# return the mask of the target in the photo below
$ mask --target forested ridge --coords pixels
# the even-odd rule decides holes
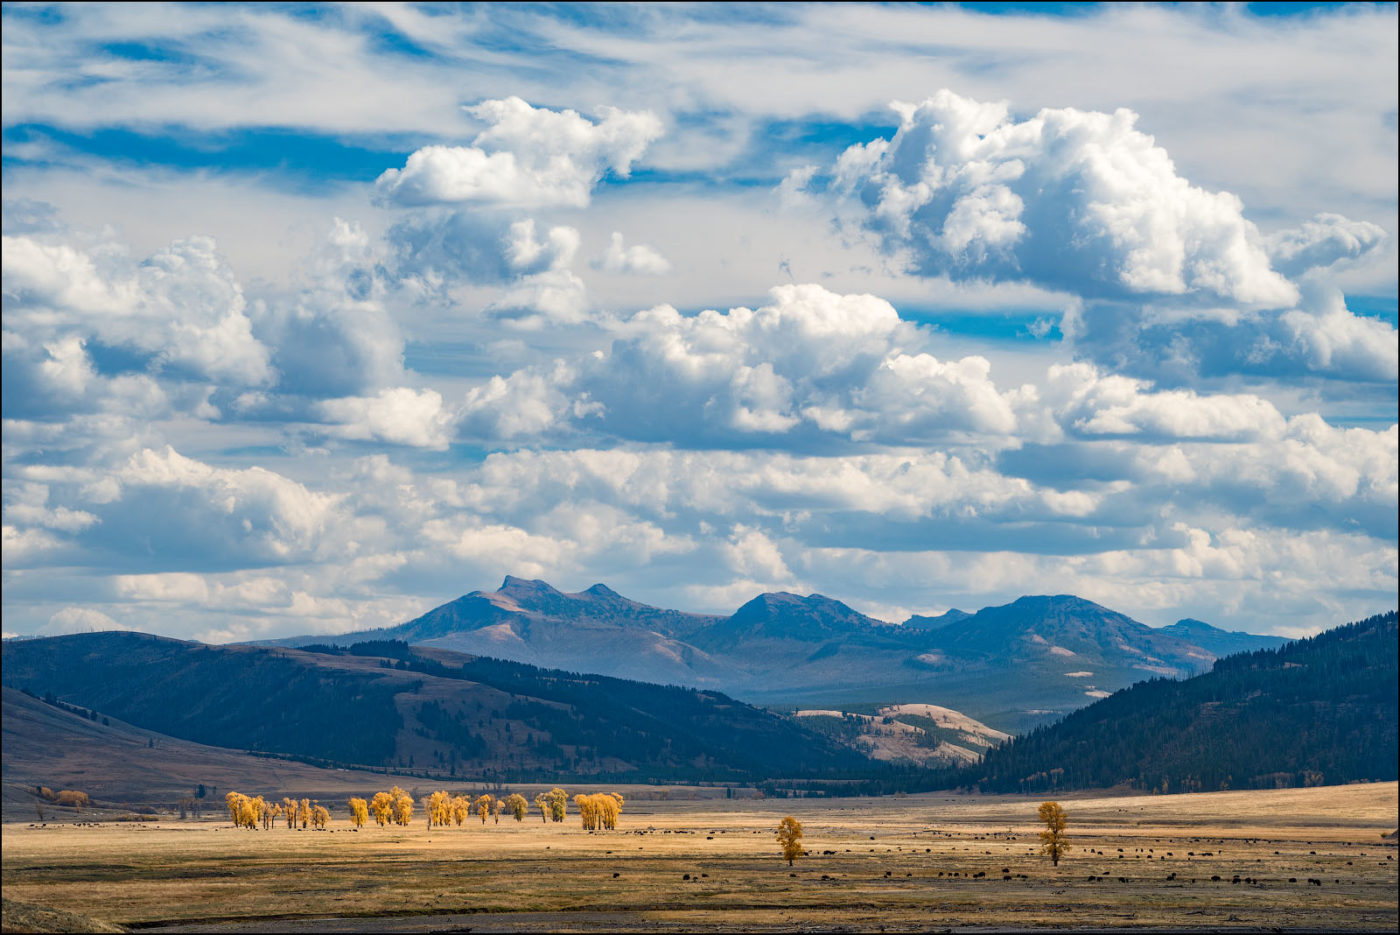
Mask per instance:
[[[1155,679],[1135,685],[990,751],[981,763],[962,772],[958,783],[996,792],[1113,787],[1119,785],[1159,792],[1215,791],[1225,789],[1268,788],[1396,779],[1400,706],[1397,700],[1397,614],[1392,611],[1275,648],[1218,659],[1211,672],[1182,681]]]
[[[348,647],[310,646],[300,650],[209,646],[133,633],[100,633],[9,643],[4,646],[4,682],[38,696],[80,705],[177,738],[248,751],[308,758],[326,764],[427,770],[448,777],[488,774],[526,779],[604,775],[635,780],[752,779],[869,769],[868,758],[786,719],[713,692],[553,670],[388,641],[375,641]]]

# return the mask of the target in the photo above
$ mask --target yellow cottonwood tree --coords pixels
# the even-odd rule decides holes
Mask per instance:
[[[777,839],[782,848],[783,856],[788,862],[791,867],[795,859],[806,854],[801,842],[803,835],[802,824],[794,817],[788,816],[781,820],[778,828]]]
[[[615,830],[623,803],[623,797],[617,793],[599,795],[599,805],[600,819],[604,830]]]
[[[448,825],[451,821],[451,795],[443,789],[429,795],[426,807],[428,815],[429,828]]]
[[[386,825],[391,819],[394,807],[394,798],[390,793],[381,791],[373,795],[370,806],[375,815],[377,823],[381,826]]]
[[[471,801],[468,797],[461,795],[457,795],[452,798],[450,805],[452,818],[455,824],[459,827],[463,824],[464,820],[470,815],[471,805]]]
[[[561,788],[555,787],[547,794],[550,810],[551,821],[560,822],[565,821],[568,796],[566,791]]]
[[[516,820],[519,822],[523,820],[528,812],[529,803],[524,796],[517,793],[511,793],[507,799],[507,808]]]
[[[403,790],[396,786],[391,791],[391,795],[397,793],[394,797],[394,819],[397,824],[405,827],[410,824],[413,812],[414,800]]]
[[[494,800],[490,794],[483,794],[477,798],[475,804],[476,810],[480,818],[483,825],[485,824]]]
[[[368,819],[368,804],[365,799],[357,797],[353,797],[348,800],[348,806],[352,817],[352,821],[356,828],[363,827]]]
[[[592,796],[578,794],[573,798],[581,819],[581,826],[583,830],[592,831],[596,829],[597,817]]]
[[[317,804],[312,807],[311,815],[311,819],[313,827],[319,830],[325,830],[330,819],[330,815],[329,810]]]
[[[1045,801],[1038,807],[1038,817],[1046,826],[1046,830],[1039,833],[1039,837],[1042,843],[1041,851],[1052,859],[1052,866],[1058,866],[1058,861],[1070,848],[1066,841],[1067,814],[1061,805],[1054,801]]]
[[[615,830],[623,802],[623,797],[616,793],[596,793],[588,795],[579,794],[573,798],[580,814],[583,830]]]
[[[297,803],[293,799],[284,797],[282,804],[283,815],[288,829],[294,829],[297,813]]]
[[[235,791],[231,791],[225,794],[226,805],[229,811],[231,820],[236,827],[242,826],[240,818],[242,800],[247,797]]]
[[[534,799],[534,804],[540,809],[542,822],[547,822],[550,812],[549,796],[545,793],[538,793]]]

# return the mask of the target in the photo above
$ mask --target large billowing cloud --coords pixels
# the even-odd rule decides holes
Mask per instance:
[[[254,336],[242,288],[209,237],[193,237],[173,243],[137,264],[114,244],[101,242],[86,250],[55,237],[4,237],[3,283],[5,329],[19,334],[26,344],[45,347],[51,380],[77,391],[88,366],[82,345],[92,340],[140,357],[149,369],[230,385],[260,386],[274,379],[268,349]]]
[[[609,351],[586,355],[549,370],[520,372],[494,382],[467,402],[468,423],[494,425],[498,431],[539,431],[557,421],[600,430],[615,437],[686,445],[822,445],[837,441],[863,443],[910,443],[964,432],[1000,435],[1011,433],[1017,423],[1010,404],[989,379],[990,363],[977,356],[948,361],[914,349],[927,338],[903,321],[889,303],[870,295],[840,295],[815,285],[792,285],[773,288],[770,305],[685,316],[667,305],[646,310],[617,325],[618,335]],[[539,413],[535,418],[520,419],[522,412]]]
[[[324,558],[337,552],[351,556],[360,550],[349,515],[340,505],[341,497],[311,489],[280,474],[257,467],[242,469],[221,468],[184,456],[168,446],[162,450],[144,449],[134,454],[86,495],[100,521],[84,537],[108,555],[107,561],[130,562],[133,548],[161,557],[163,567],[187,570],[219,570],[295,563]]]
[[[586,207],[592,191],[607,172],[626,178],[632,165],[663,129],[659,120],[650,113],[605,108],[596,124],[572,110],[558,112],[534,107],[516,96],[500,100],[489,100],[465,110],[488,125],[468,146],[428,146],[413,152],[402,169],[387,169],[376,182],[380,193],[388,202],[403,206],[454,203],[472,203],[533,208],[549,206]]]
[[[1111,114],[1047,108],[1023,122],[1009,118],[1007,103],[981,103],[944,90],[919,104],[895,104],[901,122],[895,136],[848,149],[833,169],[832,186],[858,200],[866,211],[860,220],[921,275],[948,275],[958,278],[1022,279],[1087,297],[1198,296],[1205,300],[1282,307],[1297,298],[1293,285],[1271,268],[1263,237],[1243,215],[1240,200],[1226,192],[1208,192],[1181,178],[1168,154],[1136,126],[1137,116],[1124,108]]]
[[[825,184],[846,217],[874,235],[882,248],[919,276],[965,280],[1022,281],[1071,294],[1077,303],[1062,324],[1077,351],[1114,369],[1171,382],[1244,373],[1270,377],[1315,374],[1343,380],[1394,381],[1397,357],[1395,327],[1351,314],[1340,295],[1318,282],[1301,289],[1283,274],[1297,276],[1372,253],[1387,239],[1380,226],[1324,213],[1298,227],[1266,237],[1245,216],[1241,200],[1227,192],[1210,192],[1181,177],[1168,153],[1137,127],[1137,115],[1123,108],[1111,114],[1048,108],[1020,122],[1010,117],[1007,103],[981,103],[944,90],[919,104],[895,104],[901,123],[895,135],[850,147],[831,168]],[[792,189],[812,174],[806,168],[785,183]]]

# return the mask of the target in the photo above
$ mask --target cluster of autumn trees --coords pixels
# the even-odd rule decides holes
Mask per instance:
[[[268,830],[276,825],[279,820],[284,820],[290,830],[299,824],[302,829],[310,827],[320,830],[326,829],[330,819],[330,811],[313,800],[304,798],[298,801],[290,798],[283,798],[281,802],[267,802],[262,795],[251,797],[233,790],[224,797],[234,826],[256,830],[260,824],[263,830]]]
[[[469,796],[453,795],[444,790],[431,793],[427,802],[429,827],[446,827],[453,824],[460,827],[471,814],[476,814],[484,825],[490,817],[498,824],[503,813],[508,813],[518,821],[522,821],[528,812],[528,803],[524,796],[513,793],[506,797],[494,797],[489,794],[482,794],[473,801]]]
[[[528,816],[530,804],[523,794],[515,793],[498,797],[485,792],[475,798],[440,790],[428,795],[425,805],[429,828],[460,826],[471,816],[478,816],[484,826],[489,819],[499,824],[502,815],[509,815],[519,822]],[[281,803],[269,803],[261,796],[251,797],[235,791],[224,796],[231,819],[237,827],[268,829],[284,818],[288,828],[325,828],[330,819],[330,812],[313,800],[284,798]],[[370,800],[353,796],[347,803],[352,823],[357,828],[364,827],[372,816],[380,827],[391,824],[406,827],[412,822],[416,801],[401,787],[395,786],[389,790],[375,793]],[[573,796],[585,830],[615,830],[624,799],[619,793],[593,793]],[[563,822],[566,818],[569,795],[564,789],[557,787],[534,798],[543,821]]]
[[[396,785],[387,792],[382,791],[375,793],[367,805],[367,811],[373,812],[376,822],[381,826],[391,823],[406,827],[411,823],[415,804],[414,799],[405,791]],[[358,819],[361,813],[355,803],[364,801],[353,798],[348,802],[353,816],[356,820],[356,827],[361,827],[364,822]]]
[[[582,819],[582,827],[586,830],[614,830],[623,804],[623,797],[616,793],[600,793],[589,795],[578,794],[573,798]]]
[[[89,796],[84,792],[76,790],[60,790],[56,793],[50,788],[46,786],[31,787],[39,797],[57,805],[73,807],[80,812],[82,807],[90,804]]]

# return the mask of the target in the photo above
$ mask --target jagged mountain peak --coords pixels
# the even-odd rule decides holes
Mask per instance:
[[[527,594],[545,594],[562,596],[562,593],[547,582],[539,579],[525,579],[510,575],[506,575],[498,592],[522,593]]]

